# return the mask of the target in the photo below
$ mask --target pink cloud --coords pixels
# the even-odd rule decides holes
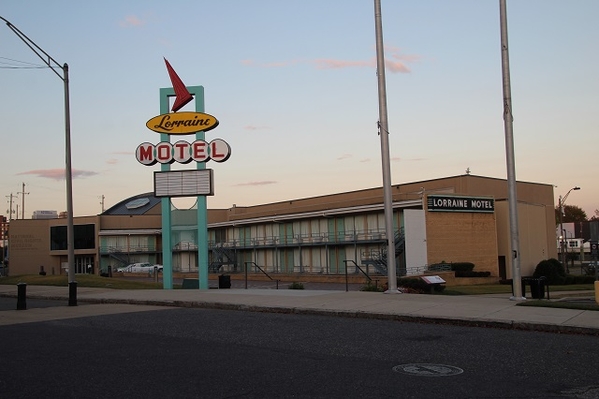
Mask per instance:
[[[145,24],[146,23],[136,16],[128,16],[123,20],[118,23],[122,27],[136,27],[141,26]]]
[[[311,63],[318,69],[366,68],[376,68],[376,58],[366,60],[350,60],[328,59],[318,59],[310,61],[293,60],[268,63],[257,63],[250,59],[242,60],[242,65],[268,68],[275,67],[284,67],[294,65],[300,63]],[[408,64],[420,61],[421,56],[401,53],[400,49],[392,46],[385,46],[385,52],[386,58],[385,60],[386,70],[391,73],[410,73],[411,71]]]
[[[17,175],[34,175],[38,177],[46,178],[56,180],[65,180],[65,169],[46,169],[44,170],[33,170],[25,172],[19,173]],[[97,175],[97,172],[89,171],[78,170],[72,169],[72,178],[82,178]]]
[[[234,186],[262,186],[266,185],[277,184],[277,182],[275,181],[255,181],[253,182],[241,183]]]
[[[270,127],[266,126],[262,126],[246,125],[243,129],[255,131],[256,130],[263,130],[270,129]]]
[[[367,61],[348,61],[344,60],[324,59],[318,59],[313,62],[316,64],[317,69],[338,69],[352,67],[375,67],[376,65],[375,60]]]
[[[114,158],[111,158],[106,161],[107,164],[113,165],[118,163],[118,160]]]
[[[391,61],[387,59],[386,58],[385,63],[387,71],[391,72],[392,73],[410,73],[411,71],[403,62],[395,61]]]

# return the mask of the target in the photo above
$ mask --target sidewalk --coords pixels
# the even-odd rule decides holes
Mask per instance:
[[[119,290],[104,288],[77,287],[77,306],[68,306],[68,287],[42,286],[27,285],[26,289],[27,299],[56,299],[65,301],[64,307],[7,311],[0,312],[0,325],[74,317],[83,317],[103,314],[163,309],[170,307],[188,307],[302,314],[321,314],[334,316],[381,319],[404,321],[491,327],[514,329],[599,335],[599,312],[592,311],[523,306],[517,306],[518,301],[512,301],[509,294],[462,296],[404,294],[386,294],[373,292],[351,291],[271,289],[216,289],[204,290],[188,289],[166,290]],[[0,297],[14,297],[16,310],[17,286],[0,284]]]

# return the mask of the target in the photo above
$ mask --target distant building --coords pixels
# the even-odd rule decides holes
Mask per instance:
[[[35,210],[32,215],[32,219],[54,219],[58,218],[58,214],[57,211],[53,210]]]
[[[227,209],[208,209],[209,269],[213,272],[234,272],[258,266],[270,273],[307,273],[329,275],[358,272],[360,268],[371,274],[386,274],[387,245],[382,187],[244,207],[235,205]],[[395,254],[399,275],[421,275],[429,265],[445,262],[473,262],[476,271],[487,271],[497,278],[510,278],[512,255],[509,233],[508,189],[506,180],[465,174],[456,176],[396,185],[392,187]],[[162,263],[162,246],[161,200],[148,192],[124,200],[99,215],[74,218],[76,273],[99,273],[135,262]],[[521,275],[531,275],[540,260],[556,257],[553,185],[548,184],[517,182]],[[67,263],[66,220],[60,219],[13,220],[10,232],[11,274],[37,273],[43,264],[47,273],[63,273]],[[174,272],[198,272],[196,210],[173,210],[171,214],[173,228],[171,234],[172,268]]]

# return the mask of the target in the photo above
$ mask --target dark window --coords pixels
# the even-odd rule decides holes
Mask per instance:
[[[74,249],[95,249],[95,224],[87,224],[85,225],[74,225]],[[51,250],[68,250],[67,241],[67,226],[51,226]]]
[[[226,233],[226,229],[224,228],[218,228],[214,230],[215,234],[215,243],[226,243],[227,241]]]

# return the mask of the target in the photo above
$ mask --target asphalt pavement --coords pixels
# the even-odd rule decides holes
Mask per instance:
[[[118,289],[77,287],[77,306],[68,306],[69,292],[68,287],[30,285],[26,287],[26,300],[49,300],[64,301],[64,306],[38,307],[27,306],[27,310],[16,310],[18,287],[14,285],[0,285],[0,297],[15,298],[15,309],[0,311],[0,325],[5,325],[116,313],[136,312],[166,307],[189,307],[300,314],[320,314],[332,316],[490,327],[512,329],[599,335],[599,311],[526,306],[517,306],[521,301],[510,300],[511,294],[449,296],[445,295],[433,295],[316,289],[259,288],[245,289],[241,288],[200,290],[196,289],[154,289],[126,290]],[[568,298],[568,293],[562,293],[559,299],[552,293],[552,300],[577,300],[594,304],[594,292],[589,291],[585,297]]]

